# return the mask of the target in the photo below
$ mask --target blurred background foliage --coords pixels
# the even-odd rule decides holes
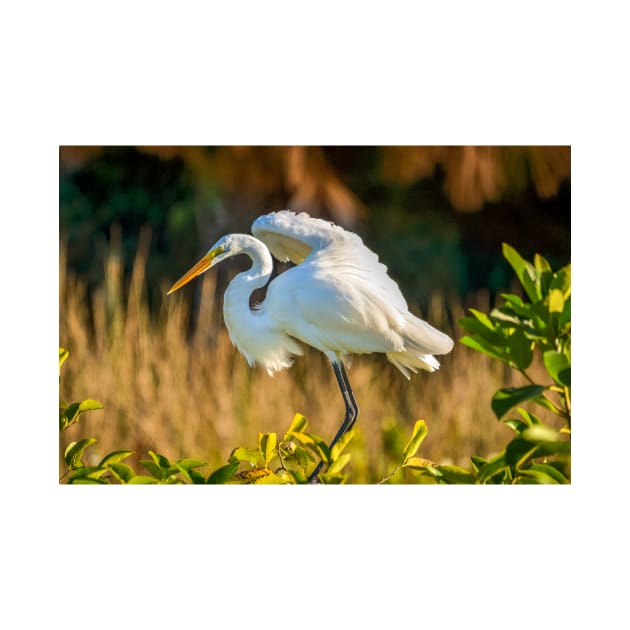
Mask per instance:
[[[163,147],[157,146],[123,147],[66,146],[60,148],[60,230],[67,247],[67,265],[95,286],[103,281],[103,261],[113,224],[120,227],[125,272],[130,272],[142,227],[150,227],[150,262],[145,274],[152,304],[160,281],[172,280],[219,236],[232,231],[247,232],[254,218],[266,212],[288,208],[328,218],[360,234],[386,263],[410,302],[426,307],[426,298],[434,287],[461,295],[486,286],[491,292],[508,287],[510,272],[501,254],[501,242],[507,241],[528,257],[539,251],[555,266],[570,258],[570,147],[421,147],[403,146],[381,147],[235,147]],[[220,273],[219,291],[227,279]]]
[[[120,448],[133,450],[138,461],[151,449],[169,458],[194,457],[220,467],[234,447],[255,444],[259,432],[283,431],[297,411],[308,417],[314,432],[329,440],[339,425],[342,405],[335,379],[323,354],[308,349],[292,368],[271,378],[261,369],[251,369],[230,343],[220,312],[225,284],[249,263],[244,256],[232,259],[176,295],[165,298],[166,289],[218,238],[227,232],[248,232],[255,216],[285,208],[327,218],[359,233],[387,266],[405,294],[411,309],[457,340],[465,333],[458,323],[470,307],[489,313],[499,290],[514,289],[514,275],[502,255],[501,242],[509,243],[528,259],[540,252],[556,269],[570,261],[570,147],[159,147],[60,147],[60,346],[68,348],[73,359],[64,368],[61,397],[68,400],[96,398],[105,410],[62,434],[60,470],[64,469],[63,453],[69,442],[96,436],[94,460]],[[362,411],[353,445],[352,478],[360,483],[380,481],[399,464],[401,448],[416,419],[425,418],[430,429],[422,455],[436,462],[469,465],[470,455],[490,456],[504,448],[512,432],[495,418],[489,403],[497,388],[526,385],[521,375],[458,343],[452,353],[442,358],[439,374],[420,374],[409,384],[381,355],[355,359],[350,377]],[[545,382],[544,366],[535,360],[531,376]]]

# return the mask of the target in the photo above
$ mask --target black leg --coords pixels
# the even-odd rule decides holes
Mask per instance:
[[[355,399],[344,367],[341,362],[331,362],[333,368],[343,397],[346,410],[344,419],[337,433],[330,444],[329,449],[333,447],[343,434],[350,430],[354,424],[359,413],[359,409]],[[308,479],[308,483],[318,483],[317,476],[323,466],[323,461],[320,462]]]
[[[359,407],[354,397],[352,389],[345,368],[341,362],[339,365],[339,369],[344,382],[349,401],[353,411],[352,418],[349,425],[344,432],[350,430],[354,425],[358,416],[359,412]],[[334,443],[342,435],[338,435],[331,444],[331,448]]]

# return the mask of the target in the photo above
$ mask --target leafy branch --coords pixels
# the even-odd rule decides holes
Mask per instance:
[[[500,389],[492,398],[492,409],[499,420],[514,406],[529,400],[564,418],[570,428],[571,414],[571,270],[570,264],[554,272],[545,257],[536,254],[533,263],[523,259],[518,252],[507,244],[503,244],[503,254],[514,270],[524,290],[525,298],[512,294],[502,294],[505,303],[487,315],[470,308],[473,317],[462,318],[459,323],[469,334],[461,338],[461,343],[508,365],[523,375],[530,385],[521,387]],[[533,361],[536,351],[540,354],[550,379],[546,384],[536,383],[527,372]],[[557,397],[557,403],[549,397],[550,393]]]

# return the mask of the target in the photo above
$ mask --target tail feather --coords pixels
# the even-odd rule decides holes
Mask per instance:
[[[401,352],[394,352],[386,353],[388,360],[400,370],[408,380],[411,376],[411,372],[416,373],[421,369],[431,372],[438,370],[440,366],[439,362],[431,354],[423,355],[419,355],[412,351],[405,351]]]
[[[405,316],[405,326],[401,334],[404,345],[404,351],[386,353],[388,360],[398,368],[406,378],[410,378],[411,372],[416,373],[420,369],[432,372],[439,369],[440,364],[433,354],[446,354],[453,349],[453,340],[447,335],[438,330],[426,322],[407,312]]]
[[[447,335],[438,330],[426,322],[409,313],[405,317],[406,324],[402,334],[406,349],[414,350],[418,353],[427,355],[434,354],[440,355],[449,353],[453,347],[453,340]]]

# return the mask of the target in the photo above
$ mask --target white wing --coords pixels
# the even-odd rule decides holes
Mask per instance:
[[[306,213],[296,214],[289,210],[278,211],[261,216],[254,221],[251,228],[252,234],[265,243],[275,258],[282,262],[290,261],[296,264],[303,262],[310,254],[335,244],[348,249],[355,247],[364,247],[360,237],[336,225],[325,220],[311,217]]]
[[[411,314],[396,282],[389,277],[386,266],[380,262],[377,255],[364,245],[360,237],[324,220],[312,218],[305,213],[297,214],[287,210],[258,217],[252,227],[252,233],[267,245],[278,260],[295,262],[299,266],[282,274],[269,286],[267,299],[276,319],[283,322],[288,333],[324,351],[335,350],[345,353],[378,352],[408,352],[425,354],[449,352],[452,346],[450,338]]]
[[[361,283],[369,287],[371,292],[382,300],[404,312],[408,310],[407,304],[396,282],[389,277],[387,267],[379,261],[378,256],[365,245],[359,236],[325,220],[310,217],[307,213],[296,214],[285,210],[261,216],[252,224],[252,233],[267,245],[274,257],[283,262],[290,261],[296,264],[307,262],[320,269],[333,272],[338,277],[343,276],[347,282],[354,284]]]

